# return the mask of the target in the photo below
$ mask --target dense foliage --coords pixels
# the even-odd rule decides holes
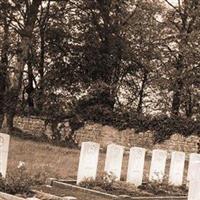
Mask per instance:
[[[0,107],[0,119],[2,126],[11,129],[13,125],[13,118],[16,114],[45,116],[53,120],[69,119],[73,131],[82,125],[84,121],[89,120],[106,124],[111,124],[120,128],[133,127],[139,129],[146,129],[155,130],[164,137],[176,131],[186,135],[192,133],[198,133],[200,116],[200,25],[200,2],[195,0],[181,1],[176,5],[167,0],[98,0],[94,1],[88,0],[65,0],[61,1],[23,0],[0,0]]]

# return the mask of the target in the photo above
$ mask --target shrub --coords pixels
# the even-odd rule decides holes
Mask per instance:
[[[99,188],[106,191],[110,191],[112,190],[112,186],[116,178],[112,173],[103,173],[102,175],[97,177],[96,180],[90,178],[86,179],[80,183],[80,186],[87,188],[93,189],[98,188]]]
[[[133,184],[128,183],[123,181],[116,181],[116,177],[106,173],[101,176],[97,177],[96,180],[91,179],[87,179],[80,183],[80,186],[91,189],[95,189],[99,191],[107,192],[111,194],[118,195],[140,196],[147,196],[162,195],[167,196],[174,195],[181,196],[187,194],[187,190],[185,185],[181,186],[182,187],[177,187],[170,185],[166,182],[162,183],[158,182],[151,182],[143,183],[141,186],[137,187]]]
[[[40,172],[36,174],[29,174],[26,169],[25,165],[21,162],[16,169],[12,172],[7,174],[6,178],[0,177],[0,191],[5,192],[11,194],[27,194],[30,190],[32,186],[44,184],[45,181],[47,177],[47,174],[43,172]]]
[[[149,182],[145,183],[138,187],[140,189],[147,192],[153,193],[155,195],[174,195],[181,196],[187,194],[187,189],[185,185],[179,186],[179,187],[171,185],[167,184],[169,183],[163,182],[165,183],[153,182]]]

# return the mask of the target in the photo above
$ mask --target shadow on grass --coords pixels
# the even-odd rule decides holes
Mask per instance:
[[[43,134],[34,134],[30,132],[28,132],[16,127],[14,127],[8,134],[15,137],[19,138],[23,140],[29,140],[42,143],[46,143],[56,146],[63,147],[74,148],[78,148],[77,145],[73,145],[68,143],[64,141],[56,141],[48,137],[47,135]],[[4,129],[0,129],[0,132],[5,133],[6,133],[6,130]]]

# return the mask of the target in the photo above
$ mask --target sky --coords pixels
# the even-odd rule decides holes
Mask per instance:
[[[178,0],[167,0],[174,5],[177,5]]]
[[[177,3],[177,0],[170,0],[171,3]]]

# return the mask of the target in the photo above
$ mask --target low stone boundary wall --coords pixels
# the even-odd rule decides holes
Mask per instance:
[[[199,145],[200,137],[196,135],[191,135],[187,137],[177,133],[173,134],[170,138],[163,141],[159,143],[155,143],[154,133],[150,131],[144,132],[136,133],[134,129],[127,129],[120,131],[110,126],[103,125],[95,123],[86,123],[84,127],[81,128],[75,132],[76,139],[78,144],[81,144],[81,142],[91,141],[100,143],[104,149],[108,144],[113,143],[119,144],[128,147],[134,147],[132,146],[143,147],[149,149],[162,148],[160,149],[174,150],[188,152],[199,152]],[[50,136],[53,134],[52,125],[51,123],[46,123],[45,119],[34,117],[15,117],[14,122],[14,126],[26,132],[31,133],[35,135],[40,135],[44,134]],[[62,124],[64,128],[62,130],[62,134],[67,135],[71,132],[70,131],[69,124],[65,122]]]
[[[39,135],[44,134],[47,128],[45,122],[45,120],[43,119],[38,118],[34,117],[18,117],[18,116],[14,118],[14,127],[18,128],[24,131],[25,132],[33,133],[34,135],[38,134]]]
[[[119,144],[128,147],[134,147],[134,146],[147,148],[148,149],[154,149],[159,148],[161,149],[172,150],[188,152],[199,152],[199,143],[200,137],[195,135],[191,135],[187,137],[183,136],[182,135],[177,133],[173,134],[170,138],[159,143],[155,143],[155,140],[154,133],[150,131],[138,133],[136,133],[134,129],[128,129],[120,131],[112,127],[108,126],[104,126],[100,124],[95,124],[89,123],[80,129],[76,131],[76,138],[78,143],[81,144],[81,142],[91,141],[99,143],[100,143],[105,149],[108,144],[113,143]]]

